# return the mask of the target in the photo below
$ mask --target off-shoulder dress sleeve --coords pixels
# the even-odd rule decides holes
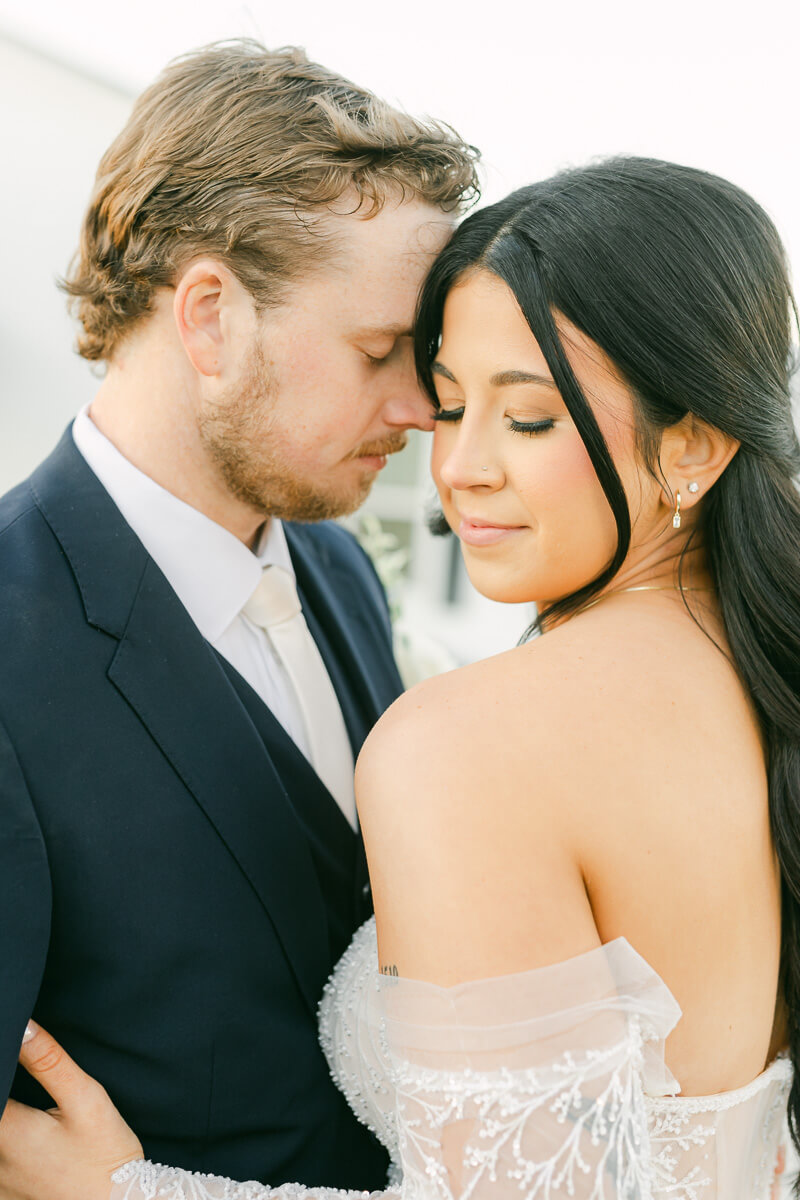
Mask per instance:
[[[391,1152],[395,1166],[388,1193],[349,1192],[294,1183],[273,1187],[253,1181],[242,1183],[142,1161],[130,1163],[115,1173],[111,1200],[384,1200],[400,1195],[407,1200],[651,1200],[653,1176],[645,1097],[672,1095],[679,1088],[663,1063],[664,1040],[679,1018],[681,1010],[663,982],[623,938],[553,967],[443,989],[424,983],[378,975],[374,923],[370,922],[359,934],[334,975],[321,1008],[321,1039],[336,1081],[361,1120],[370,1125]]]
[[[383,977],[371,996],[370,1031],[389,1066],[395,1098],[398,1151],[403,1173],[402,1196],[407,1200],[650,1200],[653,1179],[645,1097],[672,1094],[679,1087],[664,1065],[664,1041],[680,1017],[680,1009],[664,983],[623,938],[553,967],[447,988]]]
[[[383,1141],[394,1161],[387,1192],[371,1194],[292,1184],[276,1187],[199,1175],[138,1161],[116,1172],[112,1200],[367,1200],[479,1200],[767,1200],[773,1193],[778,1148],[783,1134],[792,1064],[779,1057],[759,1077],[738,1091],[705,1097],[679,1098],[678,1085],[664,1065],[664,1043],[680,1017],[680,1008],[661,979],[623,938],[567,961],[529,972],[447,988],[379,975],[374,920],[360,930],[329,983],[320,1009],[320,1036],[334,1079],[358,1116]]]

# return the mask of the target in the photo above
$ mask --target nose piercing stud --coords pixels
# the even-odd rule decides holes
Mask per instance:
[[[481,468],[484,472],[488,471],[488,466],[484,466]]]

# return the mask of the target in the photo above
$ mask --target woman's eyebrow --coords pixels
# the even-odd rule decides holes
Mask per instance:
[[[490,385],[497,387],[529,383],[547,386],[554,389],[556,385],[551,377],[519,370],[507,370],[494,374],[490,379]]]
[[[500,372],[492,375],[489,381],[492,386],[496,387],[509,386],[519,384],[534,384],[543,385],[555,389],[556,385],[550,377],[515,369]],[[432,363],[430,369],[432,373],[442,376],[452,382],[457,383],[456,378],[446,366],[437,360]]]

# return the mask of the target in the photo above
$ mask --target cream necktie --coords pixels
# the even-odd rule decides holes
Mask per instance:
[[[313,765],[353,828],[358,828],[353,786],[354,764],[348,736],[338,700],[319,651],[306,624],[293,578],[283,567],[267,566],[256,589],[242,611],[255,624],[264,629],[291,682],[303,716]]]

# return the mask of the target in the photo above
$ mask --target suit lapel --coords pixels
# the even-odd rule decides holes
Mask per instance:
[[[51,458],[32,478],[31,485],[38,504],[72,564],[90,623],[119,639],[108,673],[110,679],[126,699],[176,771],[247,878],[273,924],[309,1006],[314,1011],[330,965],[324,904],[305,837],[267,750],[220,665],[167,582],[75,448],[69,431]]]

